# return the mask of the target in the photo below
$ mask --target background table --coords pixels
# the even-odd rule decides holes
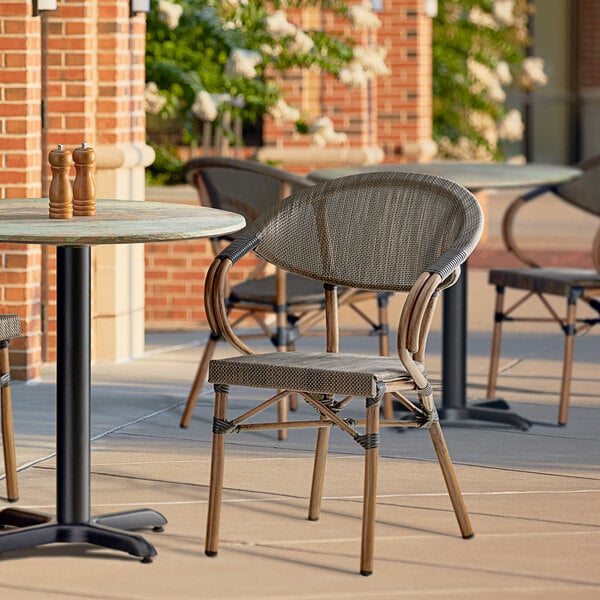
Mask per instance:
[[[91,245],[167,241],[217,236],[239,230],[246,224],[242,216],[233,213],[204,207],[144,202],[97,200],[97,216],[62,220],[48,219],[48,199],[0,200],[0,242],[37,243],[57,246],[57,315],[56,446],[56,518],[17,509],[6,509],[0,513],[0,526],[17,527],[0,535],[0,552],[57,542],[89,543],[126,552],[149,562],[156,553],[155,548],[140,535],[122,530],[144,527],[162,528],[166,521],[160,513],[147,509],[90,517],[90,394],[91,388],[90,339],[91,298],[90,283],[90,249]]]
[[[526,430],[530,425],[529,421],[512,412],[503,400],[467,406],[466,389],[467,266],[465,262],[459,282],[444,292],[443,299],[442,370],[442,396],[440,419],[452,424],[469,424],[472,420],[502,423]],[[313,181],[320,182],[344,176],[363,173],[386,171],[427,173],[445,178],[461,184],[475,194],[485,189],[533,187],[544,185],[553,186],[576,178],[582,173],[578,169],[554,165],[536,164],[471,163],[452,161],[425,163],[388,163],[379,165],[342,167],[313,171],[307,175]]]

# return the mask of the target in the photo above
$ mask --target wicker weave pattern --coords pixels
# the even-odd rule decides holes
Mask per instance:
[[[357,288],[394,291],[410,289],[420,274],[428,269],[443,253],[460,254],[466,258],[479,240],[483,224],[481,209],[473,195],[461,186],[440,178],[424,174],[381,172],[346,177],[326,182],[296,193],[258,219],[248,230],[261,239],[255,251],[265,259],[286,270],[334,284]]]
[[[525,268],[521,269],[503,269],[491,270],[489,274],[489,282],[493,285],[533,291],[540,294],[545,293],[557,295],[568,296],[573,288],[592,289],[600,289],[600,274],[593,270],[548,268],[532,269]]]
[[[254,387],[361,396],[372,398],[377,396],[377,382],[406,382],[406,390],[415,389],[414,383],[397,358],[351,354],[290,352],[284,353],[277,352],[265,354],[243,356],[211,361],[209,375],[209,382]]]
[[[574,180],[558,186],[556,190],[559,196],[568,202],[595,215],[600,216],[600,156],[598,156],[577,166],[583,169],[582,175],[578,178]]]
[[[290,192],[312,185],[310,181],[302,177],[265,165],[245,160],[214,158],[199,158],[186,163],[186,176],[189,180],[194,177],[200,177],[209,196],[207,205],[241,214],[246,220],[247,224],[251,223],[261,214],[273,206],[281,197],[282,173],[290,187]],[[236,233],[234,237],[241,235],[245,230]]]
[[[5,341],[14,338],[21,336],[20,323],[20,318],[16,315],[12,315],[2,314],[0,317],[0,341]]]

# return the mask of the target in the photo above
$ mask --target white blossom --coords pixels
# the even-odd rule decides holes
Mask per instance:
[[[500,61],[496,67],[495,71],[499,81],[503,85],[511,85],[513,78],[510,69],[509,65],[504,61]]]
[[[471,57],[467,61],[467,66],[470,74],[475,79],[477,83],[471,87],[471,91],[476,94],[485,91],[490,100],[497,102],[503,102],[506,98],[506,94],[501,85],[499,77],[497,72],[493,71],[488,67]]]
[[[471,111],[468,116],[468,120],[471,125],[485,140],[491,149],[495,149],[497,147],[498,139],[498,132],[496,124],[491,115],[482,111]]]
[[[177,28],[180,19],[183,13],[183,8],[181,5],[164,0],[159,0],[159,19],[166,24],[169,29],[173,30]]]
[[[258,52],[239,48],[235,48],[231,52],[228,58],[225,69],[226,74],[233,77],[240,76],[249,79],[254,79],[257,75],[256,66],[262,62],[262,55]]]
[[[387,51],[383,46],[372,46],[363,47],[359,46],[354,49],[354,61],[361,65],[365,72],[369,76],[380,76],[389,75],[390,71],[385,62]]]
[[[489,13],[484,11],[479,7],[473,7],[469,13],[468,20],[472,23],[480,27],[486,27],[492,29],[498,29],[498,24],[496,20],[493,15]]]
[[[266,17],[265,26],[267,31],[274,39],[279,40],[288,37],[293,37],[296,33],[297,27],[287,21],[286,15],[284,11],[279,10]]]
[[[543,86],[547,84],[548,80],[547,76],[544,71],[544,59],[537,57],[528,57],[523,60],[522,66],[523,72],[521,80],[522,85],[528,89],[529,89],[535,86]]]
[[[477,145],[474,140],[464,137],[459,138],[458,142],[454,144],[446,136],[439,141],[440,149],[446,157],[462,160],[473,160],[487,162],[494,160],[493,153],[483,146]]]
[[[309,130],[313,141],[316,145],[323,147],[329,143],[340,144],[347,142],[347,135],[344,133],[339,133],[334,130],[333,123],[329,117],[321,117],[313,122],[310,126]]]
[[[338,77],[341,83],[349,87],[360,87],[366,84],[369,78],[362,66],[355,62],[340,70]]]
[[[281,125],[287,122],[297,122],[300,118],[300,111],[297,109],[288,105],[281,97],[274,106],[269,109],[269,113],[277,125]]]
[[[524,130],[524,124],[522,120],[521,114],[518,110],[514,109],[508,112],[498,125],[498,138],[510,141],[519,141],[523,138]]]
[[[511,26],[515,24],[514,7],[514,0],[495,0],[493,3],[493,13],[498,22],[505,26]]]
[[[289,45],[289,51],[293,53],[302,54],[306,54],[310,52],[314,47],[314,43],[311,37],[310,37],[302,30],[298,29],[295,34],[294,38]]]
[[[374,30],[381,27],[381,20],[374,14],[370,0],[365,0],[363,3],[354,5],[348,8],[348,16],[352,25],[355,30]]]
[[[146,86],[144,96],[144,102],[145,112],[155,115],[161,111],[166,102],[166,98],[159,93],[159,88],[155,82],[149,82]]]
[[[218,109],[219,99],[217,95],[212,95],[203,90],[198,93],[194,103],[191,108],[192,112],[200,119],[204,121],[214,121],[218,115]]]

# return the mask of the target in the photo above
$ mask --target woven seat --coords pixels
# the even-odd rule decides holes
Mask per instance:
[[[239,329],[250,322],[258,332],[250,331],[245,339],[267,336],[278,351],[294,350],[296,341],[309,330],[323,321],[325,300],[322,284],[300,275],[279,270],[274,274],[265,271],[270,267],[263,260],[245,281],[229,286],[228,308],[236,314],[236,325]],[[200,202],[204,205],[241,213],[249,225],[262,213],[294,191],[312,186],[313,182],[292,173],[253,161],[219,157],[205,157],[191,160],[185,166],[186,179],[197,189]],[[338,291],[339,302],[353,310],[368,326],[368,333],[378,336],[380,354],[388,356],[388,319],[387,308],[389,293],[343,288]],[[206,380],[209,362],[220,339],[211,336],[206,345],[197,370],[180,423],[183,428],[189,426],[203,384]],[[377,322],[372,321],[357,304],[374,299],[377,303]],[[231,236],[211,240],[215,256],[225,243],[244,234],[244,230]],[[393,413],[391,399],[387,397],[383,408],[389,418]],[[281,421],[287,420],[287,404],[282,402],[279,407]],[[291,407],[295,409],[296,399],[293,393],[290,397]],[[280,430],[279,438],[285,437],[285,430]]]
[[[480,237],[484,219],[476,199],[460,185],[424,174],[379,172],[341,178],[299,191],[273,206],[216,257],[207,274],[205,289],[206,312],[213,336],[224,336],[243,356],[210,360],[209,379],[215,388],[210,488],[205,553],[212,557],[218,552],[225,442],[227,433],[257,430],[312,428],[318,429],[308,515],[309,520],[319,519],[329,434],[334,427],[351,436],[365,451],[364,493],[360,572],[365,575],[372,573],[373,565],[379,426],[410,427],[428,430],[438,459],[462,536],[471,538],[473,531],[451,462],[433,400],[433,388],[425,369],[425,344],[439,293],[456,281],[461,267]],[[283,270],[321,282],[324,290],[327,352],[275,352],[257,355],[236,332],[229,320],[226,280],[233,264],[251,251]],[[398,328],[398,353],[396,357],[339,353],[338,286],[390,293],[400,291],[407,292]],[[313,419],[257,422],[256,418],[267,409],[281,402],[293,390],[314,410]],[[227,404],[231,385],[271,389],[273,394],[234,419],[228,419]],[[401,420],[380,415],[380,405],[387,393],[409,411],[409,417]],[[357,397],[364,398],[365,419],[343,419],[342,412]]]
[[[0,365],[1,399],[1,426],[7,495],[7,499],[11,502],[18,500],[18,486],[16,466],[16,458],[12,411],[12,403],[10,386],[11,382],[9,358],[9,340],[20,336],[20,318],[16,315],[0,314]]]
[[[583,171],[582,176],[575,180],[558,186],[537,188],[513,201],[504,215],[502,231],[505,248],[527,266],[523,268],[509,269],[491,269],[488,282],[496,287],[496,303],[491,355],[486,397],[494,398],[496,394],[501,345],[502,325],[507,322],[556,322],[564,335],[563,365],[558,418],[559,426],[567,423],[572,374],[575,337],[600,323],[600,227],[592,246],[592,259],[596,270],[572,268],[543,267],[530,258],[517,242],[514,232],[516,217],[522,207],[549,191],[564,201],[596,217],[600,215],[600,155],[577,166]],[[534,299],[538,299],[542,308],[549,314],[548,319],[526,313],[522,308]],[[566,307],[564,316],[559,315],[547,299],[546,295],[566,297]],[[524,290],[509,306],[505,307],[506,289]],[[577,314],[578,305],[586,305],[589,313],[582,317]]]
[[[349,394],[372,398],[376,397],[381,384],[396,384],[404,390],[415,390],[415,383],[396,357],[367,356],[348,353],[319,353],[292,352],[288,353],[273,353],[243,356],[211,361],[209,371],[209,380],[213,383],[226,383],[232,385],[267,388],[280,388],[308,392],[315,390],[328,394]],[[422,373],[424,366],[418,365]]]

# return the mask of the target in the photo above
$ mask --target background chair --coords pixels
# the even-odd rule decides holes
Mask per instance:
[[[225,434],[240,431],[288,428],[314,428],[318,430],[308,519],[319,519],[325,465],[330,429],[335,426],[349,435],[365,450],[363,517],[360,573],[370,575],[373,565],[377,467],[380,425],[423,428],[429,431],[462,534],[471,538],[473,532],[448,453],[433,400],[433,392],[424,366],[426,340],[439,291],[456,281],[461,266],[481,236],[483,217],[475,197],[459,185],[425,174],[380,172],[346,177],[326,182],[296,193],[271,208],[215,259],[207,275],[205,293],[206,310],[213,335],[221,335],[246,355],[211,361],[209,379],[215,386],[211,474],[205,552],[210,556],[217,554],[222,494]],[[251,250],[278,267],[323,282],[326,300],[326,349],[325,353],[295,352],[255,354],[235,333],[229,321],[225,285],[231,265]],[[398,357],[339,353],[337,286],[392,292],[408,292],[398,326]],[[287,422],[245,423],[279,401],[291,390],[297,392],[316,411],[313,419]],[[236,418],[228,421],[227,404],[230,385],[275,389],[275,395]],[[411,413],[409,420],[380,420],[379,404],[387,391]],[[340,413],[356,395],[366,398],[366,419],[342,418]]]
[[[297,339],[324,319],[324,297],[322,284],[299,275],[272,268],[262,259],[246,280],[231,287],[228,298],[228,308],[236,314],[234,327],[250,320],[261,329],[258,334],[248,334],[245,338],[267,336],[279,351],[293,350]],[[185,166],[186,180],[197,189],[200,202],[204,205],[243,214],[248,224],[252,223],[257,217],[294,191],[315,185],[310,180],[292,173],[253,161],[221,157],[204,157],[191,160]],[[369,324],[369,332],[379,337],[379,353],[388,356],[388,294],[345,288],[339,292],[339,304],[348,306]],[[206,380],[209,362],[221,336],[210,335],[197,370],[180,423],[183,428],[189,426],[202,386]],[[358,307],[357,303],[375,298],[377,302],[377,322],[372,321],[367,314]],[[238,232],[233,236],[211,239],[215,257],[224,245],[243,233]],[[282,402],[279,407],[281,421],[287,420],[287,404]],[[388,397],[385,408],[388,419],[394,413],[391,401]],[[296,400],[292,394],[292,408]]]
[[[21,335],[20,328],[20,321],[17,315],[0,314],[0,374],[1,396],[1,425],[7,494],[7,499],[11,502],[18,501],[18,487],[12,411],[11,386],[8,345],[10,340]]]
[[[547,192],[552,192],[567,203],[600,217],[600,156],[576,165],[583,170],[582,176],[575,180],[558,186],[538,188],[516,199],[508,208],[503,218],[502,235],[505,248],[528,267],[513,269],[492,269],[489,274],[489,283],[496,286],[495,317],[487,391],[487,398],[493,398],[496,393],[502,329],[503,322],[520,322],[527,321],[556,322],[565,335],[558,421],[559,425],[565,425],[567,421],[572,373],[575,336],[600,323],[600,228],[595,236],[592,248],[592,257],[595,270],[567,268],[543,268],[528,256],[517,243],[513,229],[518,212],[523,206]],[[531,298],[538,298],[550,316],[545,318],[525,315],[520,311],[516,317],[513,313]],[[559,315],[545,296],[561,296],[566,298],[566,309],[563,317]],[[504,307],[506,287],[524,291],[508,308]],[[588,306],[594,314],[583,318],[577,316],[577,306],[582,303]]]

